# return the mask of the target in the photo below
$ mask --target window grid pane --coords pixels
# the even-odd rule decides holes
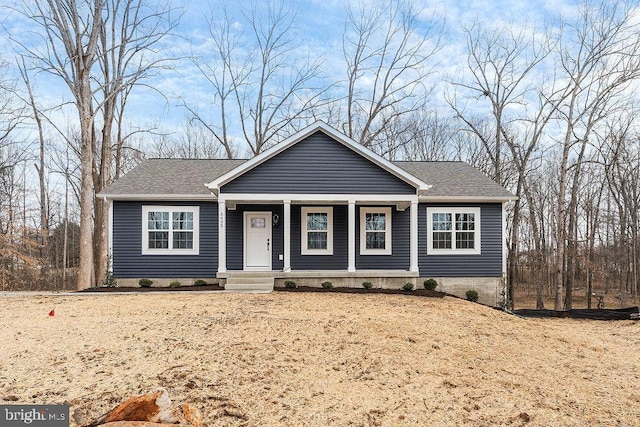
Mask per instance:
[[[366,249],[386,249],[386,232],[379,232],[367,231],[366,236]]]
[[[456,216],[456,230],[458,231],[475,230],[475,218],[474,220],[475,215],[472,213],[457,213]]]
[[[173,230],[193,230],[193,212],[173,212]]]
[[[160,231],[162,232],[154,231],[150,231],[149,234],[149,249],[168,249],[169,235],[168,231]]]
[[[386,230],[386,213],[366,213],[365,220],[365,228],[367,231],[372,230],[382,230],[382,231]]]
[[[174,230],[173,235],[173,249],[193,249],[193,232],[187,232],[183,231],[179,232]]]
[[[169,230],[169,212],[148,212],[148,230]]]
[[[475,239],[474,232],[456,232],[456,249],[475,249]]]
[[[438,231],[452,230],[452,215],[448,213],[432,213],[433,231],[439,230]]]
[[[312,232],[307,232],[307,249],[326,250],[328,241],[327,236],[327,232],[319,232],[316,231]]]
[[[433,232],[433,249],[452,249],[452,238],[450,232]]]
[[[307,213],[307,230],[317,230],[324,231],[328,230],[328,217],[327,213]]]

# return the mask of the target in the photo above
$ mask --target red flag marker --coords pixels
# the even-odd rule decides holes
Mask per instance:
[[[53,317],[55,315],[54,310],[52,310],[47,314],[51,317]]]

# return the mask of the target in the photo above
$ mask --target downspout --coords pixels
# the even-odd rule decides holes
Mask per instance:
[[[109,273],[113,273],[113,211],[113,200],[106,196],[103,198],[105,203],[108,203],[107,238],[107,255],[108,261],[107,270]]]
[[[502,234],[501,245],[502,243],[502,255],[501,278],[502,293],[503,301],[496,301],[505,308],[510,309],[513,302],[509,300],[508,280],[507,273],[507,259],[508,255],[507,238],[507,229],[506,225],[507,209],[507,201],[502,201],[502,214],[501,218]],[[517,251],[517,248],[513,249]]]

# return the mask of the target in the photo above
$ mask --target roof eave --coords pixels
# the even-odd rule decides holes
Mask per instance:
[[[482,202],[487,203],[496,203],[509,202],[517,200],[519,198],[516,196],[431,196],[423,195],[419,197],[419,202],[430,202],[434,203],[445,202],[451,202],[462,203],[467,202],[478,203]]]

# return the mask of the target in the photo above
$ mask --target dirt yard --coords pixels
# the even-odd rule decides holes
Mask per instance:
[[[165,387],[174,401],[192,403],[203,412],[208,426],[403,426],[510,425],[547,426],[640,426],[640,321],[599,322],[564,319],[522,319],[458,299],[408,296],[278,292],[270,294],[180,294],[39,296],[21,295],[0,296],[2,323],[0,330],[0,403],[68,403],[71,407],[72,425],[86,425],[128,397]]]

